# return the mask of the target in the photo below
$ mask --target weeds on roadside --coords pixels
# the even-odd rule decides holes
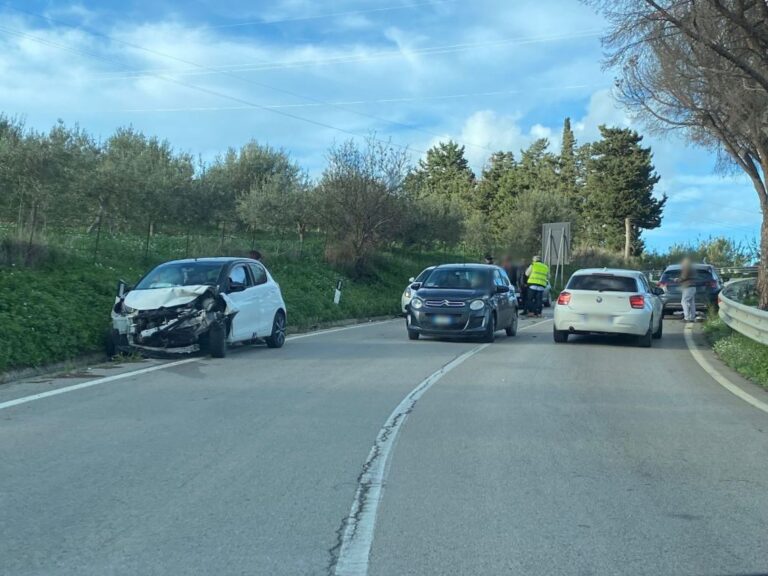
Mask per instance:
[[[733,330],[715,314],[710,314],[704,326],[704,332],[714,351],[725,364],[756,383],[768,388],[768,346],[763,345]]]

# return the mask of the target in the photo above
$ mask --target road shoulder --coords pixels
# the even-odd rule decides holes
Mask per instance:
[[[729,367],[721,360],[717,356],[712,349],[706,342],[703,334],[700,329],[696,329],[692,326],[687,326],[684,332],[686,344],[691,354],[700,367],[712,377],[719,385],[759,410],[768,413],[768,391],[745,378]]]

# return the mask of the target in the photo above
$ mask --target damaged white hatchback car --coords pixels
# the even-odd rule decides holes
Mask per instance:
[[[229,343],[263,341],[271,348],[281,348],[285,341],[286,309],[279,286],[260,262],[241,258],[202,258],[167,262],[158,266],[147,274],[134,287],[128,288],[123,281],[118,286],[118,294],[112,312],[112,329],[109,342],[110,354],[131,351],[153,353],[191,353],[201,350],[208,352],[214,357],[224,357]]]

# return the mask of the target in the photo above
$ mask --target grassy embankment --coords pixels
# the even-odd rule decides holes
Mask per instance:
[[[134,282],[149,268],[161,261],[193,255],[245,255],[253,242],[252,238],[229,238],[221,244],[217,238],[193,239],[191,245],[186,237],[158,236],[152,239],[150,254],[145,257],[144,238],[133,236],[102,238],[98,255],[94,257],[93,238],[84,234],[70,234],[57,238],[48,238],[48,253],[33,266],[10,263],[8,257],[0,268],[0,371],[61,361],[104,349],[104,337],[118,279]],[[308,247],[304,257],[284,253],[276,255],[275,239],[257,239],[257,246],[265,249],[265,263],[281,286],[288,309],[290,327],[309,327],[322,322],[363,317],[396,314],[399,309],[399,297],[410,276],[415,276],[425,265],[460,259],[456,254],[395,250],[380,254],[375,258],[370,275],[363,279],[354,280],[330,267],[321,259],[322,247],[319,242]],[[341,278],[345,283],[340,306],[333,305],[333,294],[336,281]]]
[[[731,329],[715,314],[710,314],[704,326],[704,333],[716,353],[724,363],[747,378],[764,387],[768,388],[768,346],[763,345]]]

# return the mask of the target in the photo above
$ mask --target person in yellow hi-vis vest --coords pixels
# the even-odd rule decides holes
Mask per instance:
[[[526,314],[541,318],[543,303],[543,295],[549,280],[549,267],[541,261],[541,257],[537,255],[533,257],[531,265],[527,269],[525,273],[528,288],[527,293]]]

